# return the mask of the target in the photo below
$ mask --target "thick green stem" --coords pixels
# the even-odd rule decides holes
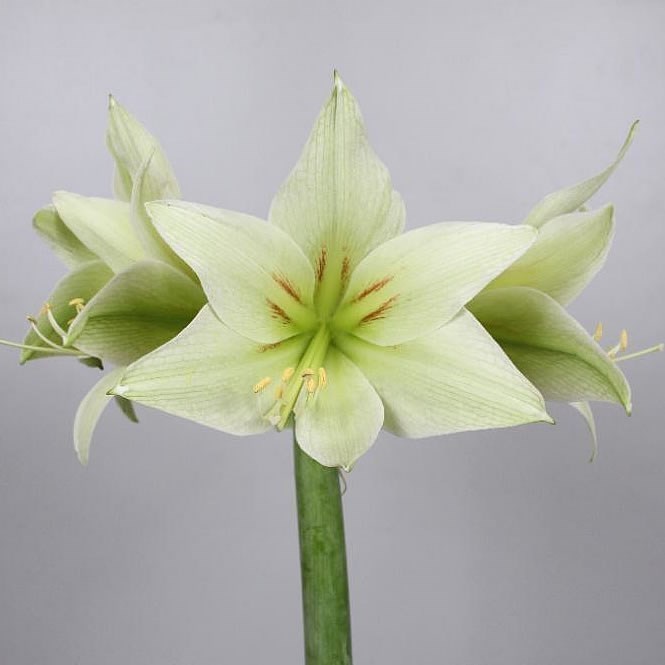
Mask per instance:
[[[342,504],[338,469],[321,466],[301,450],[294,437],[294,459],[300,550],[306,665],[352,665],[349,599]]]

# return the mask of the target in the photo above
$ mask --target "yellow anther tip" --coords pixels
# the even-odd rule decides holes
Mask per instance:
[[[602,339],[603,333],[603,326],[602,322],[598,322],[593,335],[593,339],[598,342]]]
[[[621,331],[619,344],[621,350],[624,351],[627,349],[628,343],[628,334],[626,328]]]
[[[296,370],[292,367],[287,367],[283,372],[281,378],[283,382],[288,382],[289,380],[293,375],[295,371]]]
[[[253,393],[257,394],[263,391],[272,381],[271,377],[266,377],[257,382],[253,387]]]

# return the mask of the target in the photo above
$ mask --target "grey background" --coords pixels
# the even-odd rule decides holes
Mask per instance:
[[[31,231],[30,218],[56,188],[109,196],[112,164],[103,146],[107,92],[111,92],[154,131],[171,157],[187,198],[265,216],[275,190],[294,163],[337,67],[361,103],[372,140],[407,203],[409,228],[442,220],[518,221],[543,194],[591,175],[610,162],[634,118],[642,118],[641,132],[620,169],[595,201],[616,203],[618,232],[607,267],[571,309],[590,330],[602,318],[611,342],[626,325],[634,348],[663,340],[665,119],[665,7],[659,2],[441,2],[437,4],[372,2],[49,2],[5,0],[0,11],[0,230],[2,337],[22,338],[25,314],[36,311],[64,269]],[[357,664],[657,664],[665,659],[665,448],[662,440],[664,356],[654,356],[625,366],[634,390],[634,416],[627,419],[616,405],[596,408],[602,450],[596,463],[588,465],[589,443],[582,419],[566,407],[553,407],[558,424],[410,442],[384,433],[351,475],[345,501]],[[80,469],[71,448],[71,426],[77,403],[97,377],[92,371],[66,359],[18,367],[13,351],[0,352],[0,664],[128,664],[301,663],[300,605],[290,441],[287,434],[238,439],[142,408],[140,426],[132,426],[112,406],[99,426],[89,468]]]

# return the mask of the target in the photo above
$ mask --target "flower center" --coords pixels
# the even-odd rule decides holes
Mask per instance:
[[[328,326],[322,324],[312,338],[296,367],[288,367],[284,369],[271,401],[272,402],[265,415],[278,430],[284,429],[293,413],[297,414],[300,409],[305,408],[310,401],[316,398],[320,391],[325,389],[328,383],[328,377],[324,365],[326,354],[331,342],[331,335]],[[260,379],[252,388],[254,393],[258,395],[263,394],[273,382],[273,378],[268,376]]]

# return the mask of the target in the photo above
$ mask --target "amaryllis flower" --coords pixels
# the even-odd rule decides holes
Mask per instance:
[[[632,127],[614,162],[596,176],[548,195],[532,209],[523,224],[539,229],[538,238],[530,248],[469,303],[468,307],[519,368],[548,400],[568,402],[585,417],[594,439],[594,455],[596,432],[589,401],[606,401],[620,403],[629,415],[632,409],[630,386],[616,362],[642,353],[621,356],[627,345],[627,334],[623,330],[617,344],[608,349],[601,348],[602,325],[591,336],[565,309],[583,290],[604,264],[614,235],[614,210],[611,204],[590,211],[584,207],[611,175],[625,155],[637,128],[637,121]],[[647,350],[662,350],[662,344]]]
[[[541,394],[523,377],[464,305],[530,247],[538,234],[533,227],[478,223],[439,223],[402,234],[405,206],[392,187],[388,172],[369,145],[356,101],[337,75],[332,94],[322,110],[298,164],[273,201],[268,222],[244,214],[174,201],[149,203],[147,209],[164,241],[196,272],[210,302],[178,337],[130,366],[112,393],[235,434],[250,434],[294,424],[296,437],[302,449],[321,464],[349,469],[375,440],[382,426],[401,436],[415,437],[549,420]]]
[[[82,462],[87,461],[91,437],[98,418],[111,398],[107,392],[117,381],[125,366],[172,338],[190,322],[205,302],[205,297],[196,277],[158,235],[145,210],[145,202],[159,198],[179,196],[179,188],[167,159],[156,139],[123,107],[110,98],[107,143],[116,165],[115,186],[116,200],[81,196],[66,192],[56,192],[52,203],[34,216],[34,227],[71,270],[58,282],[37,317],[29,317],[31,327],[22,345],[21,362],[44,357],[73,356],[98,367],[110,363],[120,366],[103,376],[83,400],[77,412],[74,428],[75,448]],[[131,404],[119,397],[119,404],[130,418],[136,419]]]

